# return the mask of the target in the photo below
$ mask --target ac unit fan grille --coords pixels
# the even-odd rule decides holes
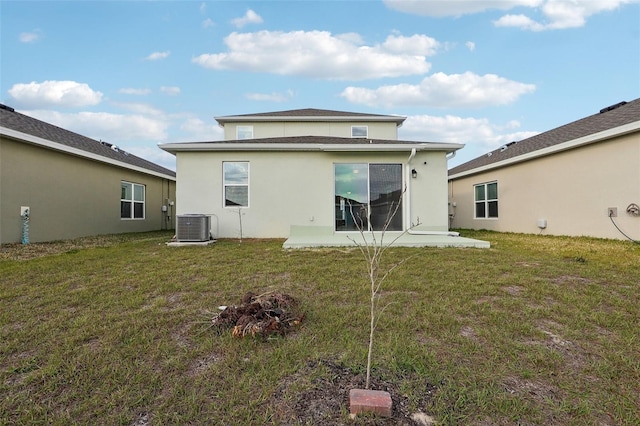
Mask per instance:
[[[197,214],[193,214],[191,215],[183,215],[177,216],[176,238],[178,242],[199,242],[208,241],[210,238],[210,217],[205,215]]]

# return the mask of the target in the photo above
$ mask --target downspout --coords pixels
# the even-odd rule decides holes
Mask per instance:
[[[405,222],[408,230],[412,229],[411,228],[411,189],[411,167],[410,165],[412,160],[416,154],[416,149],[412,148],[409,158],[407,159],[406,166],[405,174],[406,178],[406,190],[405,199],[407,200],[406,204],[407,208],[406,207]]]
[[[459,237],[459,232],[443,231],[439,231],[415,230],[411,228],[411,213],[410,208],[411,204],[410,191],[410,183],[407,183],[407,196],[409,201],[407,211],[407,233],[411,235],[435,235],[446,236]],[[410,168],[410,162],[414,157],[416,153],[416,149],[414,147],[407,161],[407,182],[412,182],[411,181]],[[453,150],[451,157],[446,157],[447,161],[448,160],[454,157],[456,153]]]

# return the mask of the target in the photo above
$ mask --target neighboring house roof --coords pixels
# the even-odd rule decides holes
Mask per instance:
[[[378,151],[408,151],[414,149],[418,151],[440,151],[453,152],[463,147],[463,144],[447,143],[439,143],[363,138],[348,138],[325,136],[292,136],[290,137],[280,137],[202,142],[193,142],[161,144],[160,148],[174,154],[181,151]]]
[[[603,109],[598,113],[523,140],[518,142],[511,142],[495,150],[449,170],[449,178],[456,178],[524,161],[611,138],[640,130],[640,98],[629,102],[622,102]]]
[[[124,151],[111,144],[95,140],[36,119],[17,112],[12,108],[0,103],[0,135],[32,144],[37,145],[102,162],[175,180],[176,173],[173,171]]]
[[[286,121],[296,121],[300,122],[317,121],[372,121],[395,122],[397,126],[401,126],[407,117],[392,115],[385,115],[349,112],[319,109],[308,108],[306,109],[301,109],[271,112],[214,117],[220,126],[230,122],[240,122],[275,121],[279,122]]]

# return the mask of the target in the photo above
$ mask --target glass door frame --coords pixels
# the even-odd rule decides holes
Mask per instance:
[[[389,222],[386,231],[404,231],[405,227],[404,208],[405,210],[406,195],[403,189],[405,184],[405,164],[398,162],[335,162],[333,167],[334,189],[334,232],[352,232],[359,231],[358,222],[365,232],[374,231],[382,231],[385,223]],[[372,200],[371,175],[372,166],[389,166],[391,179],[386,183],[392,191],[385,193],[378,193],[378,198]],[[375,207],[371,201],[379,201],[390,206],[382,216],[374,213],[374,208],[379,212],[380,203]],[[339,188],[340,182],[344,183],[345,187]],[[395,211],[395,215],[389,220],[390,215]],[[356,177],[350,178],[349,171]],[[345,168],[342,172],[338,173],[341,167]],[[397,200],[391,198],[397,194]],[[399,207],[396,201],[400,202]]]

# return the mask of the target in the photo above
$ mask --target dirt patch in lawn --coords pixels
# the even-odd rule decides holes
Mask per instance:
[[[436,387],[420,378],[417,374],[412,374],[382,379],[371,376],[371,389],[390,392],[393,404],[391,417],[384,417],[368,415],[359,416],[354,420],[349,417],[349,393],[351,389],[364,389],[366,376],[339,363],[329,360],[321,360],[307,363],[301,370],[284,379],[269,402],[270,406],[274,408],[277,423],[283,425],[313,424],[352,425],[429,425],[427,412],[428,404],[436,391]],[[402,393],[402,385],[414,386],[413,395],[420,395],[419,400],[411,400]]]

